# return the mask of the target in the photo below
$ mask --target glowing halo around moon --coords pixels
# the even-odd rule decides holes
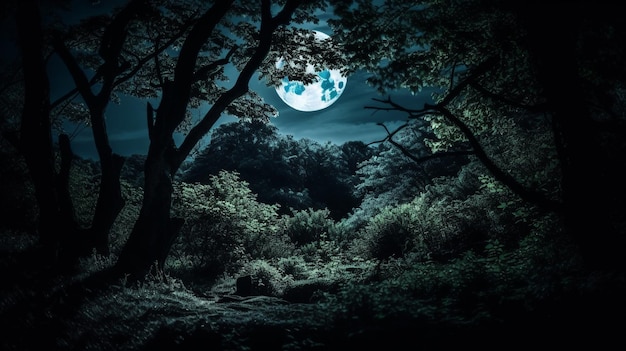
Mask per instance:
[[[280,86],[276,86],[276,91],[279,97],[289,106],[297,110],[306,112],[322,110],[328,107],[337,101],[345,89],[347,82],[347,78],[341,74],[340,70],[332,69],[327,69],[317,72],[315,72],[313,65],[308,64],[306,70],[307,73],[316,73],[317,77],[316,81],[310,84],[304,84],[299,81],[290,81],[288,77],[284,77]],[[319,31],[314,31],[317,40],[324,40],[330,37],[326,34]],[[276,63],[276,67],[280,69],[285,64],[280,58]]]

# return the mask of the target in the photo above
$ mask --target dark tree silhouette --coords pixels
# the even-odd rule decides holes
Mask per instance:
[[[615,7],[584,2],[579,2],[566,6],[557,2],[542,7],[542,11],[531,11],[525,6],[514,7],[527,34],[526,46],[535,68],[552,121],[562,175],[561,179],[566,230],[580,243],[581,250],[590,266],[597,268],[624,267],[624,211],[626,207],[623,197],[614,195],[626,193],[622,175],[626,160],[626,122],[622,111],[615,111],[612,103],[617,89],[626,82],[626,71],[621,63],[625,53],[623,42],[626,38],[626,32],[622,18],[618,16]],[[558,26],[554,26],[555,18],[560,18]],[[593,50],[593,57],[584,57],[590,54],[587,50]],[[588,76],[580,70],[588,70],[592,76]],[[593,86],[595,81],[599,82],[602,86]],[[619,114],[611,116],[613,110]]]
[[[318,6],[318,2],[287,1],[279,12],[273,15],[271,1],[263,1],[259,4],[236,4],[232,1],[220,1],[204,12],[193,25],[182,44],[174,69],[173,80],[161,79],[161,103],[156,109],[148,105],[147,116],[150,145],[146,161],[143,205],[136,223],[115,267],[117,272],[129,274],[133,277],[141,278],[155,262],[162,266],[183,223],[183,218],[170,218],[172,179],[182,164],[199,142],[210,130],[221,115],[226,112],[236,115],[246,113],[248,118],[263,118],[267,112],[259,108],[260,104],[248,89],[248,82],[259,68],[266,67],[265,74],[270,75],[276,57],[268,58],[276,31],[293,20],[299,22],[312,18],[308,15]],[[221,69],[232,58],[240,71],[232,87],[216,95],[209,110],[200,121],[191,128],[180,145],[176,146],[173,140],[173,134],[185,119],[193,91],[194,83]],[[208,40],[219,33],[219,23],[230,20],[229,11],[242,11],[251,18],[259,20],[260,26],[258,30],[243,23],[239,29],[248,41],[248,46],[241,50],[242,54],[237,57],[238,46],[233,46],[225,57],[197,68],[198,63],[203,64],[200,55]],[[302,46],[296,45],[293,50],[301,50]]]
[[[26,159],[35,182],[42,220],[40,224],[42,241],[52,255],[62,243],[74,262],[78,255],[96,247],[101,253],[108,254],[108,232],[124,204],[119,179],[124,160],[113,152],[109,143],[105,115],[107,104],[118,99],[119,92],[144,98],[160,96],[161,102],[157,109],[148,104],[147,117],[151,146],[145,163],[144,208],[118,264],[119,271],[142,271],[156,260],[162,263],[181,222],[163,214],[169,211],[171,192],[171,179],[202,137],[207,133],[223,112],[243,118],[267,118],[277,113],[253,92],[248,91],[247,82],[257,70],[273,85],[285,75],[306,80],[312,77],[293,75],[301,68],[298,63],[277,74],[273,63],[282,52],[298,53],[304,43],[319,45],[308,40],[314,34],[303,30],[286,30],[281,27],[291,22],[315,22],[314,10],[326,4],[318,1],[289,1],[274,15],[274,6],[269,0],[257,3],[235,2],[197,3],[192,0],[187,4],[165,0],[153,2],[134,0],[112,14],[88,18],[73,27],[57,27],[51,34],[53,46],[65,64],[77,86],[51,105],[44,56],[51,49],[44,45],[47,38],[38,13],[38,2],[17,3],[17,19],[26,94],[21,133],[8,133]],[[59,194],[67,189],[67,179],[57,179],[68,175],[72,154],[67,136],[61,136],[62,168],[56,175],[52,136],[51,108],[66,109],[62,114],[67,117],[77,110],[73,101],[78,93],[86,106],[102,170],[98,200],[91,227],[81,231],[74,219],[70,193]],[[192,125],[189,111],[205,101],[213,106],[202,120]],[[225,82],[224,65],[233,63],[240,73],[233,86],[227,89],[220,82]],[[318,61],[330,60],[332,65],[340,65],[336,58],[319,55],[324,50],[310,50]],[[172,136],[175,131],[187,133],[185,140],[179,146],[173,145]],[[227,33],[240,35],[239,43]],[[261,26],[255,28],[250,20]],[[171,55],[172,50],[180,55]]]
[[[19,135],[13,142],[24,157],[34,184],[36,197],[39,210],[39,220],[38,229],[41,242],[49,259],[56,260],[56,251],[61,241],[61,233],[68,233],[60,221],[65,217],[60,214],[59,195],[55,182],[57,175],[54,165],[53,141],[51,135],[49,115],[50,109],[50,87],[44,59],[44,40],[40,14],[35,1],[18,2],[16,9],[16,21],[18,33],[18,45],[21,53],[24,81],[24,104]]]

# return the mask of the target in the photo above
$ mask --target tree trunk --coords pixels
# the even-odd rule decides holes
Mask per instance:
[[[39,213],[38,233],[45,252],[45,258],[56,262],[59,239],[58,233],[60,216],[55,185],[55,179],[54,156],[49,117],[50,106],[49,87],[49,82],[43,57],[43,35],[41,27],[41,19],[37,4],[31,0],[17,2],[16,22],[18,33],[18,44],[21,51],[25,92],[18,149],[24,157],[34,184]]]
[[[562,172],[562,191],[565,208],[565,221],[566,229],[579,245],[583,258],[588,266],[595,269],[612,269],[624,267],[624,235],[612,227],[612,220],[609,216],[615,203],[611,198],[618,187],[606,176],[610,173],[611,163],[617,161],[606,159],[607,150],[603,150],[597,121],[594,121],[585,103],[585,96],[579,76],[576,48],[580,26],[584,15],[576,4],[548,4],[539,9],[530,6],[521,11],[529,33],[528,42],[531,54],[535,61],[540,80],[545,90],[545,95],[552,114],[555,135],[560,153]]]
[[[16,19],[24,73],[25,97],[18,149],[25,158],[34,186],[40,215],[38,225],[41,244],[45,252],[43,260],[51,264],[60,264],[64,269],[73,267],[80,256],[88,255],[92,247],[97,247],[100,253],[108,254],[108,237],[111,226],[124,203],[121,194],[119,178],[123,161],[121,157],[112,154],[107,140],[104,125],[94,125],[94,133],[100,133],[96,138],[102,166],[101,188],[92,228],[83,231],[78,227],[69,188],[69,177],[73,154],[71,150],[69,138],[64,134],[59,137],[61,164],[58,174],[55,165],[55,155],[51,133],[49,83],[43,53],[43,35],[38,5],[32,0],[18,2]],[[96,110],[102,116],[99,120],[104,121],[104,110],[107,101],[103,101]]]
[[[121,186],[120,181],[121,171],[125,160],[123,157],[113,153],[111,148],[106,130],[105,113],[105,109],[108,102],[108,96],[107,99],[95,99],[91,103],[90,110],[93,134],[100,161],[101,172],[99,193],[89,235],[90,247],[95,248],[99,254],[109,255],[109,239],[110,231],[118,215],[125,205],[125,202],[121,194]]]
[[[184,221],[179,218],[170,218],[171,201],[173,189],[172,180],[168,171],[168,165],[163,156],[163,152],[158,152],[158,143],[151,143],[150,151],[146,160],[145,169],[144,197],[142,207],[138,218],[114,268],[119,274],[128,275],[131,280],[142,279],[151,267],[155,264],[162,268],[171,247]]]
[[[78,90],[89,109],[93,137],[98,154],[101,168],[100,187],[95,211],[90,228],[84,231],[82,241],[86,250],[95,248],[99,254],[109,255],[109,236],[112,225],[125,204],[121,194],[120,176],[124,158],[113,153],[110,144],[106,127],[105,111],[110,100],[114,84],[114,80],[117,70],[110,68],[116,66],[116,58],[119,53],[121,43],[113,46],[118,50],[112,52],[108,49],[103,51],[108,59],[103,66],[110,69],[101,69],[107,73],[102,76],[103,83],[99,94],[92,93],[90,84],[85,73],[64,43],[57,38],[54,42],[55,49],[65,64],[73,78]],[[107,29],[115,31],[117,27],[111,26]],[[123,38],[115,37],[115,42],[123,40]],[[119,21],[113,22],[120,25]],[[140,1],[134,1],[135,5]]]
[[[172,178],[193,147],[207,133],[230,103],[247,92],[250,79],[269,51],[274,30],[280,25],[289,23],[291,16],[301,2],[293,0],[287,1],[283,9],[273,18],[271,14],[271,5],[269,1],[262,2],[262,19],[258,46],[239,75],[233,87],[220,96],[206,115],[188,134],[178,150],[174,144],[173,135],[178,125],[184,120],[190,97],[198,55],[205,42],[232,4],[232,0],[218,2],[197,21],[182,46],[175,70],[175,81],[165,84],[157,116],[153,118],[154,109],[148,104],[148,130],[151,142],[145,165],[144,199],[139,217],[119,258],[115,268],[118,274],[130,274],[131,279],[142,279],[153,264],[157,264],[162,267],[171,247],[185,221],[180,218],[170,218],[172,191]]]
[[[184,119],[189,100],[194,70],[199,52],[215,27],[231,6],[232,1],[223,1],[217,3],[199,19],[190,32],[180,52],[176,68],[175,80],[164,85],[161,102],[155,119],[153,107],[148,103],[147,121],[150,144],[145,165],[144,198],[138,219],[116,263],[115,269],[118,274],[128,274],[132,280],[142,279],[147,272],[155,263],[162,267],[171,247],[183,224],[183,219],[170,217],[172,191],[172,178],[178,167],[172,167],[172,160],[176,151],[173,139],[173,134],[176,128]]]

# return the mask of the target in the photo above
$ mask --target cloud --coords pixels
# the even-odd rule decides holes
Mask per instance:
[[[364,108],[368,106],[374,106],[389,107],[381,103],[374,101],[373,98],[383,99],[388,96],[382,96],[373,88],[366,84],[367,75],[363,73],[358,73],[348,78],[348,83],[345,91],[334,104],[325,109],[312,112],[304,112],[293,109],[284,103],[277,95],[272,87],[266,87],[259,83],[252,87],[269,103],[274,105],[279,110],[279,116],[271,121],[278,128],[280,133],[292,135],[297,138],[307,138],[322,142],[331,141],[337,143],[342,143],[348,141],[362,141],[366,143],[381,139],[385,136],[385,130],[376,123],[384,123],[390,128],[397,126],[407,121],[407,113],[399,111],[384,111]],[[422,95],[414,95],[406,91],[397,91],[389,95],[393,100],[403,106],[415,109],[422,108],[425,102],[430,102],[430,97],[427,91]]]

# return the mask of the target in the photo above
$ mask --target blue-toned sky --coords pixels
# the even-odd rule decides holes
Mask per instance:
[[[359,140],[367,143],[385,138],[385,130],[376,123],[383,122],[391,128],[406,122],[406,115],[402,113],[368,110],[364,106],[375,104],[372,98],[385,98],[377,93],[375,89],[366,84],[367,72],[358,72],[346,78],[347,83],[344,91],[337,101],[326,109],[310,112],[304,112],[293,109],[282,101],[273,87],[267,87],[264,82],[254,78],[250,81],[249,87],[263,97],[265,101],[276,107],[279,112],[279,116],[271,120],[280,133],[293,135],[296,139],[307,138],[323,143],[328,141],[339,144],[349,141]],[[124,98],[120,105],[110,104],[107,110],[107,126],[113,151],[122,155],[147,154],[148,144],[145,118],[147,101],[128,98]],[[96,154],[90,131],[88,127],[73,137],[72,146],[75,153],[82,157],[95,158]],[[62,95],[74,85],[71,79],[63,73],[63,65],[58,65],[62,68],[54,68],[56,73],[52,81],[52,93],[53,97]],[[429,100],[429,94],[414,96],[406,91],[397,91],[390,94],[394,100],[409,107],[418,108]],[[122,0],[103,0],[98,4],[92,4],[92,0],[74,0],[77,7],[74,11],[96,13],[104,6],[109,6],[114,2],[118,3]],[[319,13],[320,23],[308,27],[333,36],[326,22],[331,14]],[[217,124],[235,121],[233,117],[224,115]],[[201,117],[206,109],[193,112],[194,116]],[[51,65],[59,64],[58,60],[52,59]]]

